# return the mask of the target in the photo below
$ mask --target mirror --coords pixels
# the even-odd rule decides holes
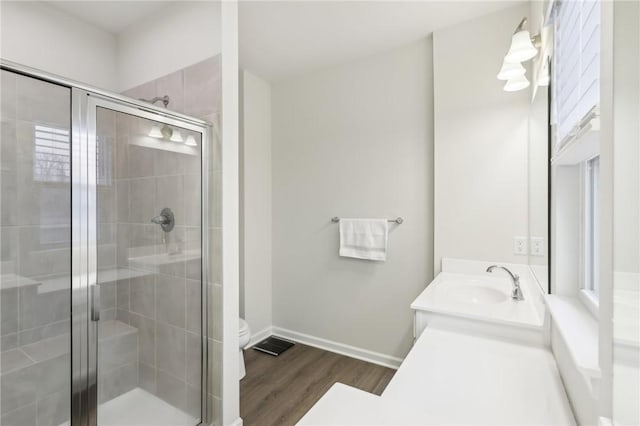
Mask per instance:
[[[530,106],[528,128],[528,217],[529,256],[528,262],[537,280],[543,291],[548,292],[549,257],[548,252],[548,191],[549,187],[548,170],[549,159],[548,154],[549,140],[548,87],[537,87],[535,96]]]

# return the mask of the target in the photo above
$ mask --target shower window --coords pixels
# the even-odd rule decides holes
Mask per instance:
[[[33,172],[34,180],[42,182],[69,182],[70,178],[70,138],[68,129],[54,127],[36,124],[34,127],[34,163]]]

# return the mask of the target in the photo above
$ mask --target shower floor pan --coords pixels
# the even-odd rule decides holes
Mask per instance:
[[[98,409],[98,424],[101,426],[192,426],[196,425],[198,420],[139,387],[128,392],[100,405]],[[59,426],[69,426],[68,422]]]

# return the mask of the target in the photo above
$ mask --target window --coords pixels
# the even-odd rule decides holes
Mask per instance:
[[[97,136],[96,155],[96,160],[97,184],[101,186],[112,186],[113,154],[113,139]]]
[[[553,58],[554,84],[554,101],[552,105],[555,143],[556,150],[560,149],[581,131],[592,118],[597,117],[600,94],[600,28],[600,4],[598,0],[558,0],[554,7],[554,54]]]
[[[41,125],[34,125],[34,158],[33,177],[35,181],[44,182],[70,182],[70,146],[69,129],[64,129]]]
[[[552,98],[551,102],[553,150],[551,161],[555,178],[552,190],[552,203],[555,207],[553,220],[562,225],[553,231],[556,248],[554,258],[556,267],[554,292],[564,295],[577,295],[592,314],[597,315],[599,288],[599,258],[600,224],[599,211],[600,189],[600,131],[599,114],[600,90],[600,0],[555,0],[551,16],[553,21],[554,35]]]
[[[42,125],[34,125],[34,158],[33,177],[36,182],[69,182],[71,174],[70,165],[70,132],[66,129]],[[113,140],[98,136],[96,150],[97,185],[112,186],[113,153]]]
[[[599,237],[600,233],[599,218],[599,182],[600,176],[599,157],[595,157],[584,164],[584,199],[583,206],[584,218],[583,241],[583,290],[590,293],[589,296],[597,299],[599,291]]]

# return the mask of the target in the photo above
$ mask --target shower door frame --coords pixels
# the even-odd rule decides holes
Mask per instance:
[[[71,330],[71,397],[70,418],[71,426],[98,426],[98,328],[100,301],[99,286],[97,282],[97,164],[96,160],[97,138],[96,130],[97,108],[100,107],[201,133],[201,359],[201,402],[200,423],[194,426],[207,424],[208,362],[208,311],[209,249],[209,223],[207,210],[209,189],[208,175],[213,126],[208,122],[164,109],[148,103],[106,91],[0,58],[0,69],[71,89],[71,116],[70,120],[71,134],[71,177],[70,182],[71,200],[71,310],[70,314]]]

